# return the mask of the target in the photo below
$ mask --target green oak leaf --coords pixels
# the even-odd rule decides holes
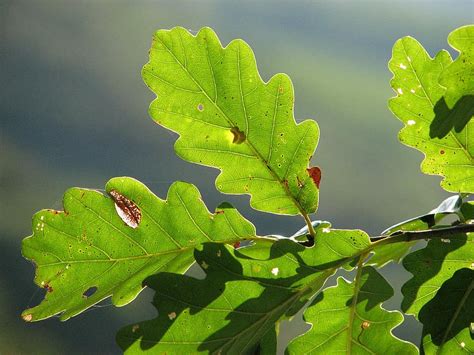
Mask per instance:
[[[389,62],[389,68],[394,75],[391,81],[392,88],[397,92],[397,96],[389,100],[389,108],[405,125],[399,133],[399,139],[404,144],[417,149],[424,153],[425,157],[421,165],[421,169],[425,174],[440,175],[444,177],[441,186],[446,190],[452,192],[474,192],[474,135],[469,132],[474,132],[474,121],[472,120],[463,127],[459,127],[456,122],[466,121],[465,117],[469,117],[472,106],[467,106],[472,101],[463,102],[463,107],[451,110],[447,108],[444,100],[445,88],[439,84],[439,78],[444,69],[452,63],[452,59],[447,51],[440,51],[432,60],[421,44],[411,37],[404,37],[396,42],[393,48],[392,58]],[[468,116],[456,117],[465,114],[468,109]]]
[[[467,201],[463,203],[461,207],[461,214],[463,218],[467,221],[470,220],[474,220],[474,201]]]
[[[467,25],[459,28],[450,33],[448,37],[448,43],[455,49],[461,53],[456,60],[443,71],[440,77],[440,84],[447,88],[445,96],[445,100],[448,106],[452,108],[463,97],[467,95],[474,95],[474,25]]]
[[[266,332],[266,333],[260,341],[257,347],[255,354],[262,355],[273,355],[277,353],[279,323],[277,321],[274,328]]]
[[[217,208],[215,214],[210,214],[203,202],[196,187],[179,181],[171,185],[166,200],[162,200],[155,195],[143,184],[131,178],[121,177],[111,179],[106,186],[107,193],[117,192],[136,205],[141,214],[141,219],[136,229],[128,225],[121,219],[112,197],[95,190],[75,188],[69,189],[64,196],[64,211],[43,210],[34,215],[33,222],[33,235],[23,240],[22,254],[36,265],[35,283],[47,290],[44,300],[37,306],[24,311],[22,317],[27,321],[36,321],[61,313],[61,319],[66,320],[110,296],[115,306],[122,306],[132,301],[143,288],[142,282],[148,276],[162,271],[185,272],[194,261],[193,250],[202,243],[211,241],[229,243],[255,238],[255,227],[228,204],[223,204]]]
[[[418,241],[410,241],[412,242],[393,243],[380,246],[374,249],[372,258],[367,262],[367,265],[373,265],[380,268],[386,265],[391,262],[399,263],[400,261],[410,250]]]
[[[221,169],[215,185],[219,191],[231,194],[249,194],[251,206],[257,210],[289,215],[314,213],[318,203],[318,183],[313,182],[307,170],[309,161],[318,143],[319,129],[317,123],[309,119],[297,125],[293,115],[294,96],[292,83],[287,75],[277,74],[265,84],[260,77],[252,50],[243,40],[234,40],[224,49],[216,35],[210,28],[202,28],[195,37],[185,29],[178,27],[171,30],[160,30],[154,35],[148,63],[144,66],[142,74],[144,81],[157,96],[150,106],[150,115],[156,122],[180,135],[175,144],[175,150],[181,158],[196,163]]]
[[[422,308],[419,314],[419,318],[423,326],[423,338],[422,345],[425,354],[474,354],[474,340],[470,330],[474,320],[474,270],[470,269],[461,269],[455,272],[453,277],[445,282],[438,291],[435,297]]]
[[[418,318],[420,310],[435,296],[445,281],[453,277],[455,272],[463,268],[472,268],[474,261],[474,233],[466,233],[446,236],[446,239],[441,238],[431,239],[425,248],[421,249],[410,254],[404,258],[403,265],[407,271],[413,274],[413,278],[407,281],[402,287],[403,300],[402,303],[402,310],[406,313],[411,314]]]
[[[154,353],[193,353],[204,351],[211,353],[239,354],[255,352],[258,348],[266,351],[274,345],[274,334],[276,323],[283,319],[293,316],[339,267],[343,266],[366,249],[370,243],[368,236],[359,230],[327,230],[317,235],[317,243],[310,249],[289,240],[270,241],[258,240],[252,246],[235,250],[225,245],[206,243],[202,251],[196,250],[195,259],[207,275],[202,281],[186,275],[163,273],[150,277],[145,283],[157,292],[153,302],[158,311],[158,316],[151,320],[135,323],[120,330],[117,336],[117,342],[124,351],[131,354],[146,351]]]
[[[301,336],[296,338],[289,344],[288,351],[293,354],[333,354],[337,353],[354,354],[418,354],[416,347],[395,337],[390,331],[402,322],[404,317],[397,311],[388,311],[382,308],[380,304],[393,296],[393,290],[386,280],[372,267],[364,267],[353,283],[348,282],[342,277],[338,278],[337,286],[327,288],[315,298],[304,314],[304,319],[311,324],[311,329]]]

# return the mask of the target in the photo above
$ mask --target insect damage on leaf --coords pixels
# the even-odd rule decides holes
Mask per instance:
[[[140,223],[141,219],[141,212],[137,205],[127,198],[115,190],[111,190],[109,194],[115,202],[115,208],[119,217],[130,227],[136,229]]]
[[[232,143],[239,144],[243,143],[245,141],[246,137],[243,131],[239,130],[239,128],[237,127],[230,128],[233,135],[233,139]]]
[[[309,175],[310,176],[317,187],[319,190],[321,178],[321,169],[318,167],[310,167],[312,168],[308,168],[307,171]]]

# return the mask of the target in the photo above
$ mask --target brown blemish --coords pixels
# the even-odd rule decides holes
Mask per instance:
[[[137,228],[141,221],[141,211],[137,205],[127,198],[115,190],[110,190],[109,194],[115,202],[115,206],[117,213],[124,223],[125,222],[130,228]]]
[[[232,133],[234,137],[232,142],[236,144],[240,144],[245,141],[246,137],[243,131],[239,130],[239,128],[238,127],[235,127],[231,128],[231,133]]]
[[[26,315],[22,315],[22,319],[27,322],[31,322],[33,317],[32,318],[32,314],[24,314]]]
[[[370,327],[370,322],[366,321],[365,321],[361,324],[361,328],[365,330],[366,329]]]
[[[446,153],[445,152],[444,150],[440,150],[440,154],[442,155]]]
[[[216,215],[223,214],[224,214],[224,211],[223,210],[219,210],[215,212]]]
[[[60,211],[52,209],[50,209],[47,211],[55,215],[59,214],[63,212],[65,213],[64,211]]]
[[[312,168],[308,168],[307,171],[309,175],[312,179],[318,189],[319,189],[320,185],[321,177],[321,169],[318,167],[310,167]]]

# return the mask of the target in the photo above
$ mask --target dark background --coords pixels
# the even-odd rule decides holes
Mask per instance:
[[[230,201],[248,218],[256,224],[259,234],[291,234],[304,223],[298,218],[273,216],[250,210],[247,196],[221,196],[213,186],[217,171],[180,161],[173,153],[174,135],[154,124],[146,112],[153,95],[141,81],[140,70],[145,63],[153,31],[179,25],[195,31],[205,25],[214,28],[224,44],[235,38],[244,38],[254,50],[262,77],[266,80],[279,71],[289,74],[295,86],[297,120],[313,117],[321,127],[321,138],[313,163],[322,167],[320,209],[314,218],[330,220],[338,228],[361,228],[374,235],[393,223],[428,211],[448,195],[439,188],[440,178],[421,175],[419,167],[423,155],[398,143],[397,133],[401,125],[387,108],[387,99],[394,95],[389,85],[391,75],[386,67],[393,43],[402,36],[411,35],[419,40],[432,55],[447,46],[446,37],[454,28],[473,22],[474,4],[469,0],[425,1],[139,1],[16,1],[0,1],[0,114],[1,118],[0,153],[0,353],[118,353],[114,338],[116,330],[125,324],[153,317],[156,310],[149,304],[150,292],[145,292],[131,305],[119,309],[112,306],[96,307],[63,324],[56,318],[33,324],[23,323],[19,316],[22,310],[39,302],[43,292],[33,284],[33,265],[21,258],[21,239],[31,234],[31,214],[42,208],[61,208],[62,193],[70,186],[103,188],[109,177],[125,175],[139,178],[162,198],[173,180],[184,180],[197,184],[211,210],[222,200]],[[409,317],[407,323],[394,332],[405,339],[417,341],[421,328]],[[399,265],[384,269],[396,289],[410,276]],[[400,297],[396,290],[396,297],[385,306],[392,309],[399,307]]]

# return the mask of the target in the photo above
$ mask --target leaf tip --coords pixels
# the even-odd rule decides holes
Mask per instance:
[[[31,322],[33,319],[33,317],[31,313],[23,313],[21,316],[24,321],[27,322]]]

